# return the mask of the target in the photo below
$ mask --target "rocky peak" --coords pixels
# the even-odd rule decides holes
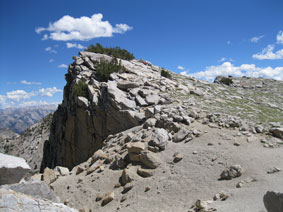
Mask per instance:
[[[49,142],[45,144],[45,152],[42,167],[54,167],[57,165],[65,166],[70,168],[86,160],[97,150],[103,146],[103,140],[108,136],[139,125],[155,114],[155,105],[162,105],[170,103],[170,99],[167,94],[176,88],[176,82],[161,76],[159,67],[147,63],[143,63],[136,60],[129,61],[118,59],[119,64],[123,67],[124,71],[111,74],[107,82],[98,79],[97,74],[96,64],[102,61],[113,61],[112,57],[101,54],[86,52],[80,52],[78,57],[73,57],[74,61],[69,67],[66,77],[67,83],[64,89],[64,97],[63,102],[55,113],[53,119]],[[79,85],[83,91],[81,96],[76,90]]]

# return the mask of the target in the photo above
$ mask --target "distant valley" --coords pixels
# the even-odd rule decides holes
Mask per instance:
[[[39,106],[34,106],[18,108],[12,108],[4,109],[0,110],[0,129],[8,129],[16,133],[21,134],[26,129],[37,122],[48,114],[56,110],[57,106],[55,105],[43,105]]]

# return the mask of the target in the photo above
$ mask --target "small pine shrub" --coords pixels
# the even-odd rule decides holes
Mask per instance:
[[[85,51],[104,54],[117,58],[119,58],[125,60],[130,60],[135,59],[134,55],[125,49],[121,49],[120,47],[116,47],[112,48],[112,47],[107,48],[102,46],[101,44],[97,43],[96,46],[92,45],[89,46]]]
[[[74,88],[74,93],[76,96],[80,96],[88,98],[88,86],[83,80],[79,80],[77,84],[75,84],[73,90]]]
[[[105,60],[101,60],[100,62],[94,62],[96,71],[96,78],[101,81],[107,81],[110,79],[110,75],[115,72],[125,72],[125,67],[120,64],[122,63],[118,63],[118,62],[117,58],[113,58],[112,61],[109,62]]]
[[[171,79],[172,78],[171,74],[167,71],[166,71],[163,69],[161,69],[161,76]]]
[[[223,77],[220,81],[220,83],[224,84],[229,86],[229,85],[233,84],[233,80],[231,78]]]

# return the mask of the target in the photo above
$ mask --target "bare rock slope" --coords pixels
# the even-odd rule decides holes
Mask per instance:
[[[45,117],[35,124],[31,126],[27,129],[21,134],[8,139],[8,138],[0,140],[0,152],[11,155],[24,158],[32,169],[34,171],[39,171],[43,156],[43,149],[45,141],[49,139],[50,133],[50,129],[53,113],[50,113]]]
[[[161,69],[147,62],[119,60],[125,71],[120,73],[112,73],[108,81],[99,80],[95,64],[113,59],[109,56],[81,51],[78,57],[74,57],[74,63],[70,65],[66,77],[67,83],[64,89],[64,99],[53,117],[49,140],[45,142],[41,171],[51,177],[52,170],[44,168],[54,168],[58,166],[68,167],[71,171],[63,176],[54,170],[52,181],[47,181],[65,204],[82,211],[216,211],[224,212],[250,211],[266,211],[263,201],[263,196],[269,190],[283,192],[282,154],[283,136],[283,82],[258,78],[231,78],[232,82],[227,84],[219,77],[215,84],[171,73],[172,80],[161,76]],[[83,81],[84,95],[78,95],[76,88]]]

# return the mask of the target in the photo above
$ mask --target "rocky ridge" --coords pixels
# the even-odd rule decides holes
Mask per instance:
[[[78,57],[74,57],[74,63],[70,65],[66,77],[67,83],[64,89],[64,99],[52,119],[50,138],[45,144],[40,178],[48,184],[66,205],[82,211],[216,211],[224,212],[232,211],[264,211],[270,201],[277,201],[280,206],[281,200],[273,195],[263,203],[263,197],[267,190],[282,191],[282,139],[282,126],[283,122],[281,114],[283,106],[282,95],[283,82],[264,79],[232,78],[233,84],[228,85],[219,83],[221,78],[211,83],[171,73],[172,79],[162,77],[160,73],[161,69],[148,62],[118,60],[126,70],[121,73],[112,73],[108,82],[102,82],[96,77],[95,61],[112,60],[110,56],[85,52],[81,52]],[[75,88],[81,79],[86,83],[87,95],[83,96],[76,95]]]

